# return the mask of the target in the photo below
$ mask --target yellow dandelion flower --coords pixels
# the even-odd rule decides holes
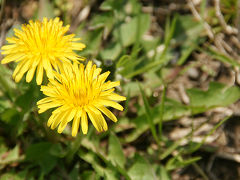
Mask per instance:
[[[105,81],[110,73],[109,71],[101,74],[101,69],[96,67],[97,66],[90,61],[85,68],[83,64],[74,63],[72,66],[64,66],[64,70],[59,75],[56,71],[55,79],[49,80],[49,84],[45,86],[41,86],[41,90],[47,97],[37,102],[39,113],[41,113],[51,108],[56,108],[48,120],[47,124],[51,129],[55,129],[58,125],[58,133],[62,133],[68,122],[73,120],[72,127],[72,136],[76,136],[80,123],[82,130],[83,134],[86,134],[88,130],[88,116],[94,126],[99,132],[106,131],[108,127],[104,117],[102,113],[106,115],[110,119],[116,123],[117,119],[113,113],[105,107],[112,107],[121,111],[123,110],[123,107],[115,101],[122,101],[126,100],[126,98],[115,93],[114,94],[115,87],[120,85],[120,81],[114,82],[109,81],[105,82]]]
[[[80,40],[80,38],[74,38],[75,34],[65,35],[65,33],[69,30],[69,26],[63,26],[63,22],[58,18],[48,20],[47,18],[43,18],[42,22],[38,21],[32,22],[34,21],[30,20],[28,25],[22,25],[22,30],[14,29],[15,37],[7,38],[9,45],[6,45],[1,48],[2,54],[6,55],[4,59],[0,63],[5,64],[14,61],[18,63],[13,73],[13,78],[17,82],[19,82],[27,71],[26,80],[29,83],[32,79],[36,69],[36,81],[39,86],[42,82],[44,69],[48,78],[53,79],[54,75],[53,70],[58,70],[62,68],[63,63],[70,63],[73,61],[81,60],[82,58],[72,51],[75,50],[81,50],[86,47],[83,43],[75,42]]]

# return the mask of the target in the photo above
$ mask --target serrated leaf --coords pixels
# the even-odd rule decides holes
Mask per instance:
[[[100,52],[100,55],[102,59],[107,59],[114,60],[120,55],[121,51],[121,45],[118,43],[110,43],[109,45]]]
[[[92,165],[92,167],[95,171],[95,172],[101,176],[104,176],[104,168],[101,166],[99,160],[100,162],[100,160],[95,153],[91,152],[92,151],[86,152],[84,152],[84,151],[80,149],[78,152],[79,157],[85,161]]]
[[[93,54],[95,55],[99,52],[95,50],[101,49],[100,48],[102,35],[103,35],[103,30],[101,29],[95,29],[97,30],[89,31],[83,36],[83,40],[82,42],[86,44],[88,44],[86,48],[82,51],[81,50],[80,55],[84,56],[88,54]]]
[[[153,169],[149,163],[144,158],[137,154],[136,154],[134,158],[134,162],[135,162],[131,167],[128,172],[129,176],[130,176],[131,180],[155,180],[155,179],[157,180],[157,178],[154,172],[153,173]]]
[[[126,47],[134,43],[137,39],[137,38],[141,38],[144,33],[149,29],[150,25],[150,15],[148,14],[140,14],[127,23],[122,24],[122,25],[113,32],[113,34],[117,40],[118,39],[121,42],[124,47]]]
[[[233,103],[239,99],[240,97],[240,88],[235,86],[229,87],[226,85],[216,82],[211,82],[207,91],[202,91],[204,90],[194,88],[190,89],[187,90],[187,93],[190,99],[190,104],[194,113],[203,112],[209,109],[216,107],[220,107],[227,106]]]
[[[121,167],[123,168],[126,161],[121,145],[119,140],[116,136],[115,134],[111,133],[110,137],[109,135],[109,140],[108,157],[113,164],[117,164]]]
[[[26,159],[27,161],[31,161],[33,164],[38,165],[40,166],[44,174],[46,174],[52,170],[55,166],[57,163],[57,158],[49,153],[51,152],[50,151],[54,145],[55,144],[53,144],[46,142],[41,142],[39,143],[33,144],[27,149],[26,154]]]
[[[30,111],[33,106],[34,108],[34,106],[36,102],[35,97],[36,97],[35,94],[36,90],[37,90],[37,94],[39,90],[40,89],[36,89],[36,88],[35,83],[34,86],[32,82],[31,81],[29,88],[20,96],[18,96],[15,102],[16,105],[20,107],[21,107],[21,109],[25,112]]]
[[[113,23],[113,14],[110,12],[105,12],[100,15],[95,15],[91,21],[90,27],[91,29],[95,29],[99,28],[106,27],[106,26],[111,27]]]

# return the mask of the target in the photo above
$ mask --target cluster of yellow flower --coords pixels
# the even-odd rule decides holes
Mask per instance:
[[[122,111],[123,107],[115,101],[124,101],[126,98],[115,93],[113,88],[120,85],[120,81],[114,82],[109,81],[105,82],[110,72],[101,73],[101,68],[97,68],[90,60],[85,67],[79,60],[85,60],[76,54],[73,50],[82,50],[86,46],[79,42],[80,38],[74,38],[75,34],[65,35],[70,26],[63,26],[63,22],[59,18],[51,19],[44,18],[43,21],[31,21],[26,25],[22,25],[22,30],[14,29],[15,37],[7,38],[9,44],[2,47],[2,54],[6,55],[0,63],[5,64],[14,61],[18,63],[13,73],[13,78],[16,82],[20,81],[26,72],[26,82],[31,82],[36,70],[36,81],[38,85],[42,84],[44,70],[48,79],[49,83],[41,86],[41,90],[47,97],[37,102],[40,113],[52,108],[56,108],[48,120],[47,125],[54,129],[58,126],[58,133],[62,133],[68,122],[73,120],[72,127],[72,136],[76,136],[78,132],[79,126],[81,124],[82,131],[85,135],[88,130],[88,116],[94,126],[99,132],[106,131],[108,127],[102,113],[116,123],[117,119],[113,113],[105,107],[109,106]]]

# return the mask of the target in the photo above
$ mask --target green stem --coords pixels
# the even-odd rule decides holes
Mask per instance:
[[[79,133],[71,146],[70,150],[69,151],[66,156],[66,160],[67,164],[70,164],[73,159],[74,155],[78,150],[81,144],[81,139],[82,141],[81,137],[80,133]]]
[[[162,94],[160,108],[160,112],[159,117],[160,115],[159,125],[158,123],[159,127],[158,125],[159,129],[159,140],[161,143],[162,137],[162,125],[163,121],[164,109],[165,104],[166,90],[166,86],[164,85]]]
[[[13,95],[12,91],[7,82],[3,76],[0,76],[0,84],[2,88],[2,89],[7,96],[10,100],[11,101],[13,101],[13,97],[12,99]]]

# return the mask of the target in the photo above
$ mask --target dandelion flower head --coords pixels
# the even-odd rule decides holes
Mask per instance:
[[[63,22],[58,18],[48,20],[47,18],[43,18],[43,21],[35,21],[30,20],[28,24],[22,25],[21,30],[17,29],[14,29],[15,35],[14,37],[8,38],[6,39],[9,44],[5,45],[1,48],[2,54],[6,55],[0,63],[5,64],[14,61],[18,63],[13,73],[13,78],[17,83],[22,79],[23,75],[27,72],[26,77],[26,81],[29,82],[32,80],[36,70],[36,81],[39,86],[42,82],[44,71],[44,69],[48,78],[53,79],[54,77],[54,71],[62,68],[63,64],[81,60],[82,58],[77,55],[73,50],[82,50],[86,46],[79,42],[80,38],[75,38],[73,34],[65,35],[69,29],[69,25],[63,27]]]
[[[105,82],[107,78],[110,73],[109,71],[101,74],[101,69],[96,67],[90,60],[86,66],[86,67],[82,64],[75,63],[71,66],[64,66],[64,70],[60,73],[56,73],[55,78],[50,80],[49,84],[45,86],[41,86],[41,90],[47,97],[37,102],[38,108],[40,113],[52,108],[56,108],[48,120],[47,124],[51,129],[55,129],[58,125],[58,133],[62,133],[68,122],[73,120],[72,127],[72,136],[76,136],[81,123],[81,127],[83,134],[86,134],[88,130],[88,118],[99,132],[106,131],[108,127],[103,114],[116,123],[117,119],[115,116],[107,107],[112,107],[121,111],[123,110],[123,107],[115,101],[122,101],[126,100],[126,98],[115,93],[114,94],[115,87],[120,85],[120,81],[114,82],[109,81]]]

